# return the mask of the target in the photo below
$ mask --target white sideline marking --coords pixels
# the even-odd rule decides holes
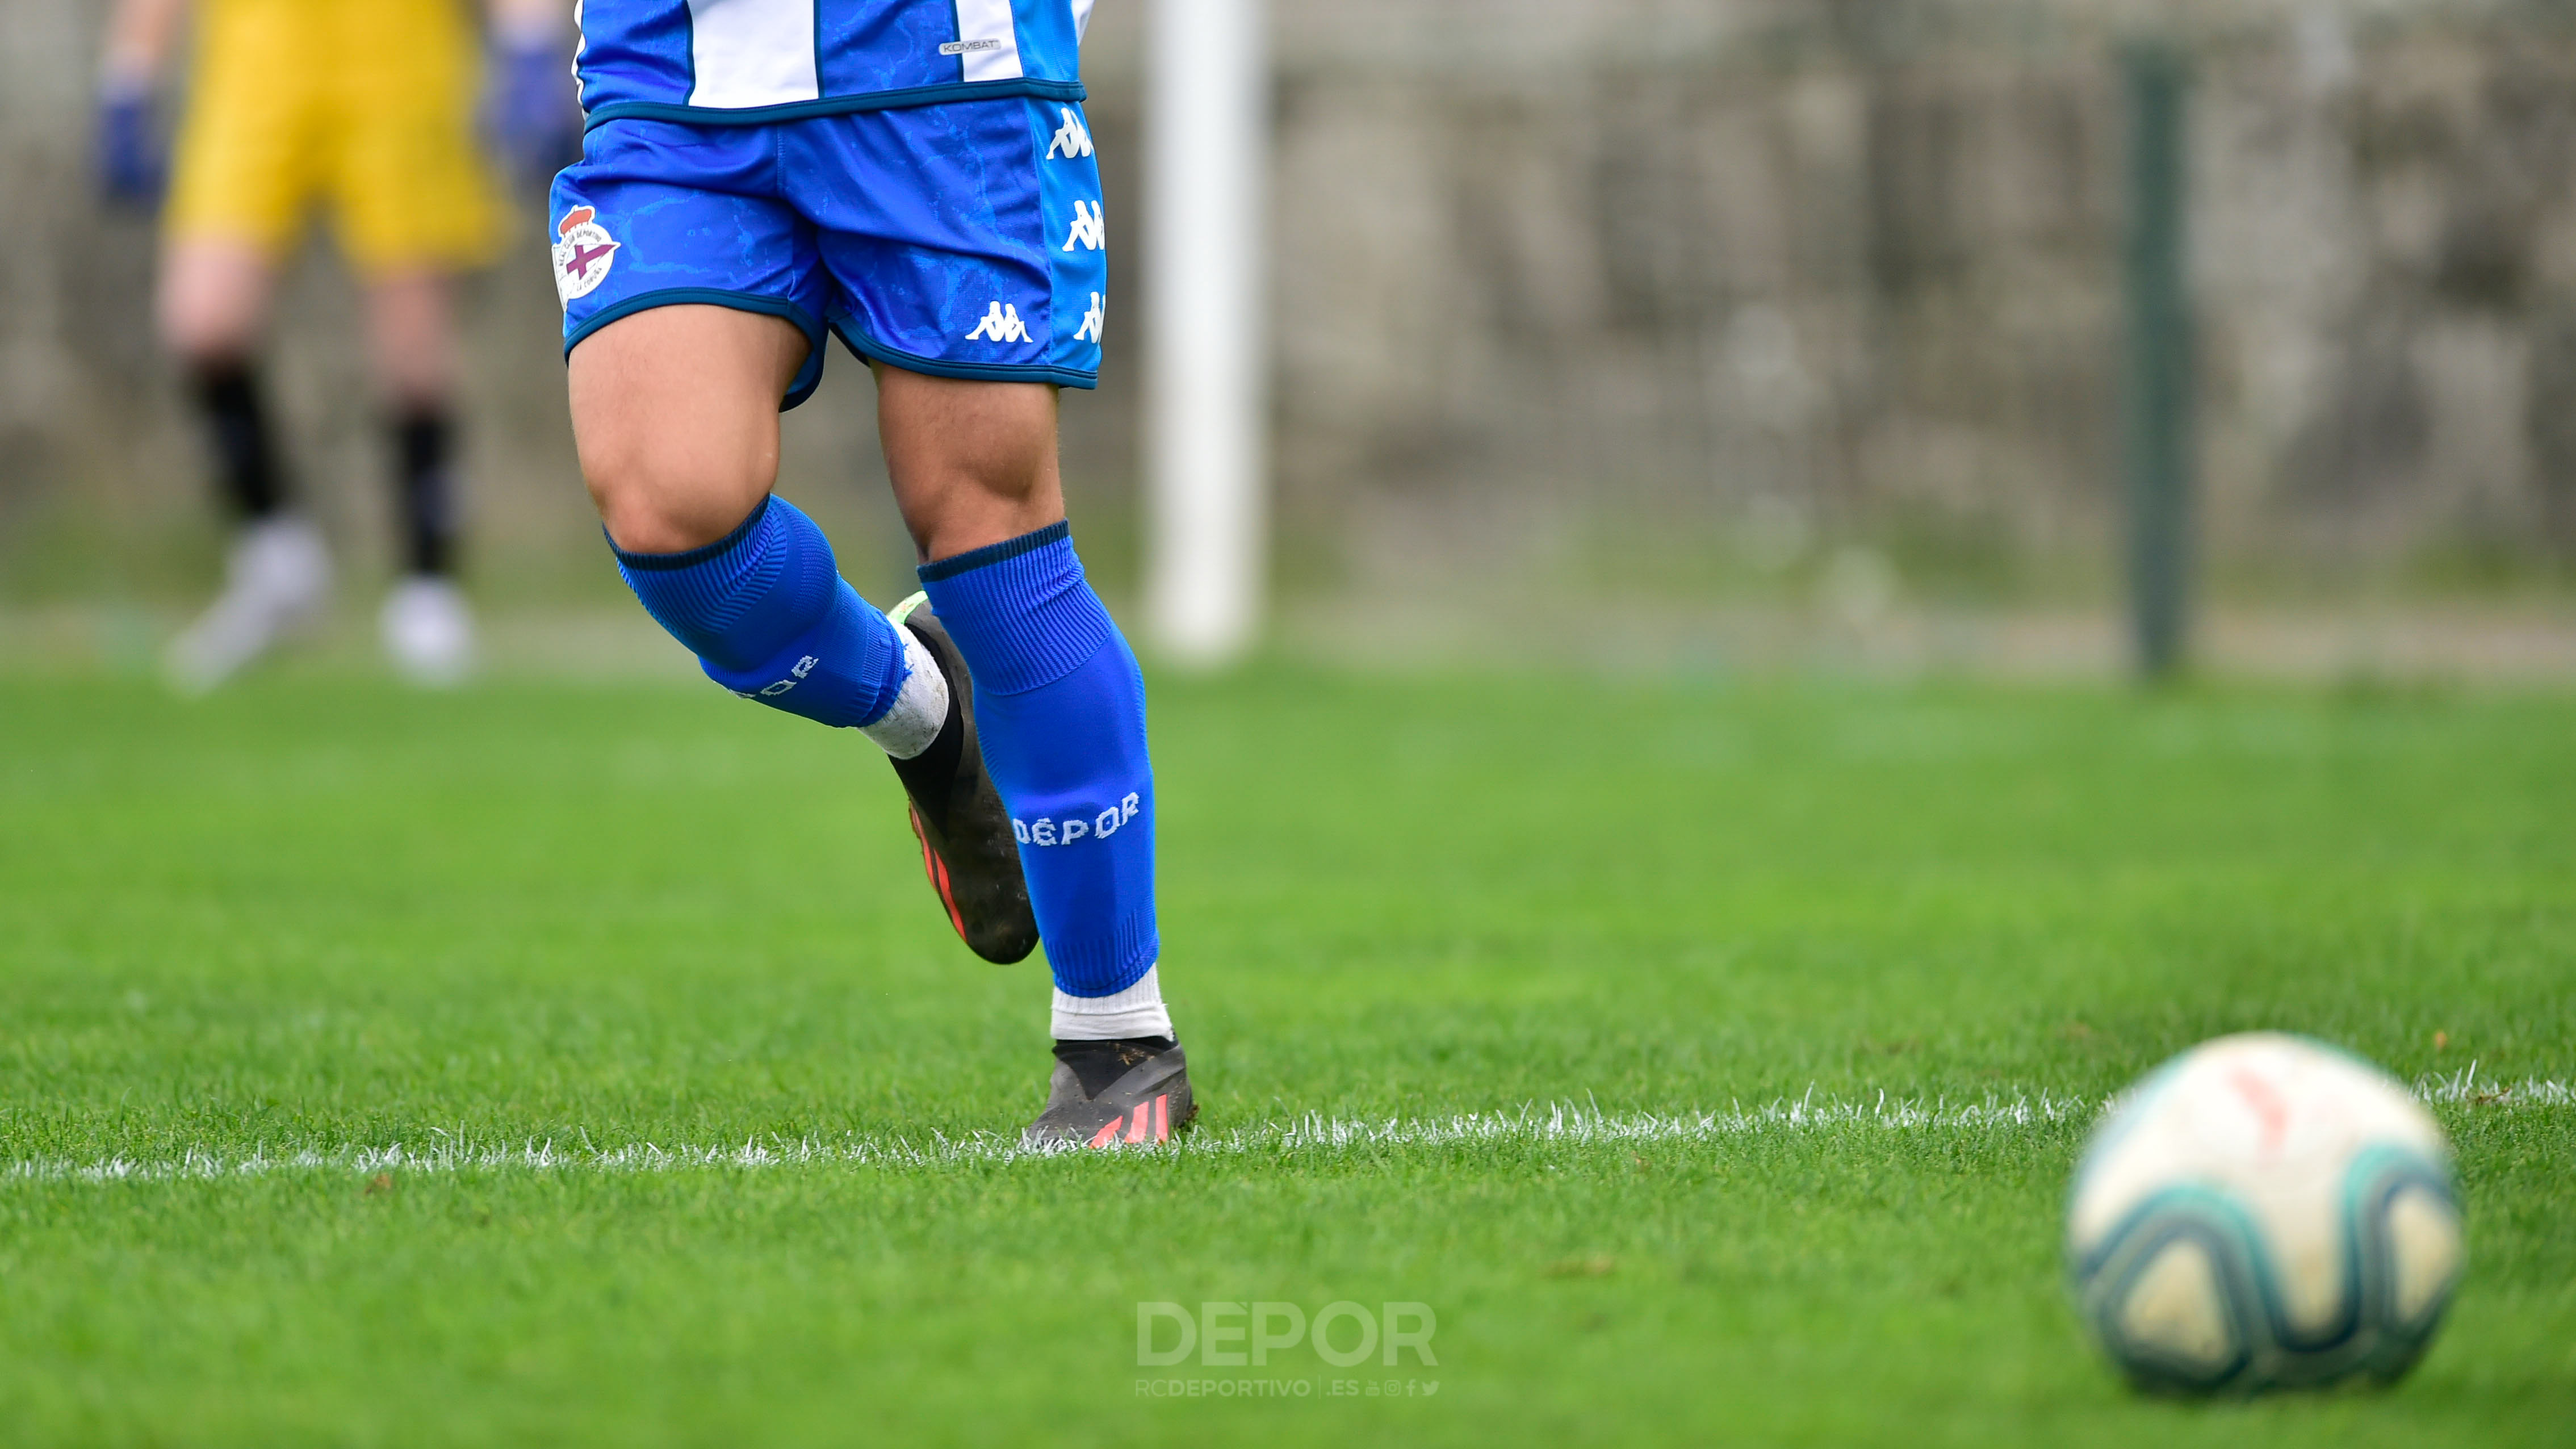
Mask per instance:
[[[2518,1083],[2480,1082],[2477,1078],[2478,1063],[2473,1060],[2467,1068],[2446,1078],[2425,1076],[2414,1084],[2415,1095],[2432,1104],[2513,1105],[2541,1105],[2562,1106],[2576,1103],[2576,1088],[2564,1081],[2525,1079]]]
[[[1197,1134],[1175,1144],[1184,1153],[1241,1156],[1333,1155],[1355,1150],[1483,1144],[1607,1144],[1689,1143],[1850,1127],[1904,1132],[2001,1132],[2087,1119],[2101,1112],[2102,1101],[2044,1092],[1954,1106],[1943,1101],[1816,1101],[1812,1091],[1800,1099],[1722,1111],[1612,1113],[1576,1104],[1414,1119],[1329,1119],[1316,1115]],[[434,1130],[432,1144],[300,1150],[232,1156],[196,1149],[165,1159],[23,1160],[0,1165],[0,1179],[87,1182],[206,1180],[312,1171],[450,1174],[510,1170],[601,1173],[749,1169],[818,1164],[902,1167],[1012,1161],[1060,1154],[1028,1151],[1013,1136],[979,1133],[964,1137],[747,1140],[738,1146],[632,1144],[605,1149],[557,1142],[479,1143]],[[2576,1090],[2564,1081],[2528,1079],[2508,1086],[2476,1082],[2474,1067],[2447,1079],[2420,1079],[2415,1092],[2431,1104],[2499,1107],[2576,1105]]]

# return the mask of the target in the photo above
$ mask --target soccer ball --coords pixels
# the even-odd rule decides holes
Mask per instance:
[[[2249,1033],[2211,1041],[2175,1057],[2114,1103],[2075,1174],[2066,1249],[2082,1313],[2108,1355],[2139,1386],[2162,1391],[2244,1393],[2360,1378],[2395,1380],[2421,1356],[2442,1316],[2464,1259],[2446,1135],[2403,1086],[2373,1066],[2307,1038]]]

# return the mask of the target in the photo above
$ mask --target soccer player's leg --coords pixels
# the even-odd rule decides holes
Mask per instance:
[[[177,237],[165,248],[159,304],[164,342],[183,364],[214,455],[221,498],[234,528],[222,592],[170,645],[166,663],[171,682],[190,693],[212,689],[289,636],[317,621],[328,599],[332,567],[322,535],[310,520],[292,508],[285,468],[255,359],[273,282],[273,265],[262,247],[224,237]]]
[[[379,636],[387,656],[401,675],[417,685],[444,686],[459,682],[474,666],[475,634],[470,608],[457,582],[461,514],[454,398],[457,368],[451,275],[439,264],[410,265],[370,278],[365,288],[370,350],[379,393],[384,398],[401,574],[379,613]]]
[[[191,693],[213,687],[319,616],[329,592],[330,562],[319,530],[297,512],[257,364],[279,257],[292,239],[318,175],[305,118],[323,78],[297,65],[299,36],[230,8],[211,18],[198,48],[176,152],[156,305],[163,345],[181,362],[213,452],[220,495],[234,528],[222,594],[171,643],[166,663],[172,682]]]
[[[986,959],[1015,962],[1033,951],[1038,937],[1004,815],[977,748],[968,677],[944,635],[923,618],[898,627],[839,577],[828,539],[803,511],[769,493],[778,457],[777,403],[804,364],[807,340],[785,320],[717,306],[680,304],[636,313],[601,329],[576,347],[569,362],[572,409],[583,468],[627,581],[652,616],[698,656],[707,675],[738,695],[834,727],[858,728],[886,750],[913,799],[915,829],[946,858],[934,873],[953,926]]]
[[[809,227],[758,194],[773,155],[769,136],[752,128],[710,128],[675,139],[663,123],[617,123],[593,133],[591,155],[557,183],[555,264],[565,300],[572,408],[580,459],[625,577],[652,615],[698,655],[708,675],[743,697],[870,736],[896,761],[926,844],[938,844],[945,867],[934,871],[949,919],[975,951],[996,962],[1024,959],[1038,939],[1005,813],[983,770],[965,667],[928,618],[898,627],[839,578],[828,540],[803,512],[769,493],[778,462],[778,411],[810,392],[820,368],[819,282]]]
[[[396,670],[415,683],[444,686],[463,678],[474,661],[473,619],[457,580],[461,512],[455,396],[458,370],[453,297],[455,275],[491,260],[498,242],[496,185],[478,142],[470,101],[478,38],[459,7],[427,0],[338,7],[323,21],[343,64],[358,68],[334,95],[328,184],[342,244],[364,278],[369,351],[390,462],[400,575],[378,615],[382,645]]]
[[[925,561],[920,572],[929,599],[973,672],[975,712],[987,767],[1006,804],[1055,982],[1051,1026],[1057,1062],[1047,1105],[1026,1136],[1038,1146],[1160,1141],[1191,1124],[1197,1107],[1160,987],[1153,848],[1154,786],[1146,736],[1143,686],[1134,655],[1085,577],[1065,520],[1055,456],[1054,396],[1051,386],[943,379],[880,366],[880,427],[899,501]]]
[[[879,365],[880,429],[899,501],[922,558],[925,591],[971,670],[983,756],[1009,812],[1055,984],[1052,1018],[1056,1063],[1048,1104],[1026,1135],[1037,1146],[1164,1141],[1198,1110],[1161,991],[1153,871],[1153,788],[1140,675],[1132,652],[1086,580],[1065,522],[1056,457],[1056,387],[1094,385],[1104,282],[1099,184],[1087,134],[1072,107],[1011,99],[835,118],[799,125],[792,162],[859,181],[809,197],[839,295],[833,326],[852,348]]]

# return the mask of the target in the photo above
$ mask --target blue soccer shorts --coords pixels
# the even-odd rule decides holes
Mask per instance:
[[[942,377],[1096,386],[1107,283],[1100,181],[1081,108],[1069,102],[1014,97],[816,116],[758,125],[711,125],[637,118],[611,119],[588,132],[583,160],[558,175],[552,191],[553,269],[564,308],[565,353],[610,321],[656,306],[706,302],[784,318],[805,332],[812,350],[781,406],[800,404],[820,379],[826,326],[858,356]]]

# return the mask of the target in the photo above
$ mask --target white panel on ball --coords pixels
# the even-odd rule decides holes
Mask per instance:
[[[2461,1229],[2445,1133],[2403,1086],[2373,1066],[2318,1042],[2280,1034],[2246,1034],[2209,1042],[2166,1063],[2115,1104],[2079,1167],[2069,1207],[2067,1253],[2087,1323],[2115,1362],[2140,1385],[2173,1391],[2240,1392],[2403,1375],[2427,1347],[2462,1267]]]

